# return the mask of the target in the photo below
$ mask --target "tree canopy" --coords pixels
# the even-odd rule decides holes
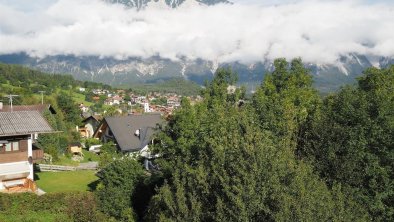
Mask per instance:
[[[165,157],[160,163],[165,173],[166,183],[158,189],[158,194],[152,198],[147,219],[159,221],[280,221],[292,219],[298,221],[324,221],[363,220],[367,218],[362,212],[361,207],[343,194],[340,184],[328,187],[308,163],[297,159],[295,155],[296,139],[300,129],[307,121],[310,107],[320,102],[309,85],[311,81],[306,72],[300,65],[300,60],[294,60],[289,70],[284,60],[278,60],[275,64],[279,67],[273,74],[268,76],[256,96],[252,105],[239,103],[243,95],[239,90],[233,94],[228,92],[228,86],[234,84],[233,73],[229,70],[219,69],[212,82],[206,86],[203,103],[193,106],[182,100],[182,109],[174,115],[162,135],[162,142],[157,151],[163,153]],[[261,113],[263,107],[271,117],[278,110],[283,118],[269,118]],[[274,102],[277,107],[272,107],[267,101]],[[290,108],[290,113],[286,112]]]

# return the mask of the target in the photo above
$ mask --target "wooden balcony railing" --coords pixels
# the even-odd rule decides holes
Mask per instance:
[[[44,151],[41,149],[37,149],[33,150],[33,157],[32,155],[33,161],[42,160],[44,156]]]
[[[0,164],[4,163],[8,163],[24,161],[28,161],[28,152],[26,151],[22,152],[16,152],[4,153],[0,153]],[[42,160],[44,156],[44,154],[43,150],[39,149],[35,149],[32,153],[33,154],[32,157],[33,162],[40,160]]]
[[[0,153],[0,164],[3,163],[10,163],[14,162],[27,161],[28,159],[27,151],[23,152],[16,152],[4,153]]]

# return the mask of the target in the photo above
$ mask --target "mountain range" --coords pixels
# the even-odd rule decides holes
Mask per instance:
[[[213,61],[182,59],[184,60],[174,61],[157,57],[152,57],[148,59],[134,58],[119,60],[112,58],[102,58],[95,56],[86,56],[82,57],[72,56],[49,56],[41,59],[28,56],[24,53],[18,54],[0,55],[0,62],[14,64],[19,64],[46,72],[51,73],[65,73],[72,74],[77,80],[86,80],[100,82],[110,84],[114,86],[126,86],[137,83],[151,83],[158,82],[176,77],[181,77],[195,82],[199,84],[203,84],[205,80],[210,80],[218,67],[229,67],[239,74],[239,84],[247,86],[248,90],[253,90],[256,86],[260,84],[265,73],[273,71],[273,61],[260,62],[247,65],[236,62],[230,63],[220,63]],[[363,70],[371,66],[386,67],[394,63],[394,58],[376,58],[372,59],[362,55],[351,54],[341,57],[336,65],[320,64],[304,64],[311,72],[314,78],[315,85],[321,92],[329,92],[337,89],[342,85],[354,82],[356,77],[362,74]]]
[[[151,2],[157,2],[161,1],[163,2],[170,7],[176,8],[177,7],[184,3],[186,0],[105,0],[106,2],[111,3],[118,4],[122,4],[128,7],[133,7],[138,8],[140,9],[145,7]],[[230,3],[229,1],[225,0],[187,0],[189,1],[194,1],[197,3],[208,5],[212,5],[220,3]]]

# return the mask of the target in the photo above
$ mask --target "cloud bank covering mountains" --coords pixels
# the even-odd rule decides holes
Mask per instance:
[[[191,61],[206,61],[211,70],[221,64],[240,63],[249,69],[259,63],[266,64],[276,58],[283,57],[289,59],[301,57],[305,63],[319,67],[334,65],[339,70],[343,68],[344,58],[355,57],[354,61],[379,66],[383,61],[390,61],[394,56],[394,6],[389,4],[366,4],[359,1],[298,1],[276,5],[258,4],[222,3],[228,1],[216,0],[105,0],[57,0],[45,8],[35,11],[25,11],[0,3],[0,55],[24,53],[33,58],[38,58],[37,62],[56,56],[70,56],[75,58],[94,57],[103,61],[107,60],[124,62],[136,57],[140,61],[151,61],[153,57],[181,64],[180,73],[186,69],[181,65]],[[100,62],[100,66],[106,66],[105,62]]]
[[[26,13],[0,4],[0,54],[24,52],[32,56],[64,55],[112,57],[123,59],[129,57],[148,58],[154,56],[175,60],[184,57],[192,59],[198,58],[211,61],[227,62],[236,61],[247,63],[269,60],[280,57],[289,58],[302,57],[305,62],[318,63],[335,63],[341,56],[353,53],[365,55],[390,57],[394,56],[394,8],[383,5],[370,5],[360,4],[355,1],[306,1],[276,6],[264,6],[233,4],[219,4],[212,6],[199,4],[195,1],[186,1],[174,10],[152,1],[144,10],[138,10],[119,4],[111,4],[98,0],[59,0],[44,11],[36,13]]]

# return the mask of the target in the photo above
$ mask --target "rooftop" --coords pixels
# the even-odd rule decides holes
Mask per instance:
[[[17,111],[13,112],[0,112],[0,136],[23,135],[27,134],[40,133],[46,133],[53,132],[53,130],[46,120],[42,116],[38,111]]]
[[[118,144],[119,148],[123,151],[136,151],[141,149],[149,143],[154,132],[158,125],[164,122],[160,114],[151,114],[147,115],[134,115],[118,117],[108,117],[104,119],[110,128]],[[139,135],[135,135],[138,130]]]

